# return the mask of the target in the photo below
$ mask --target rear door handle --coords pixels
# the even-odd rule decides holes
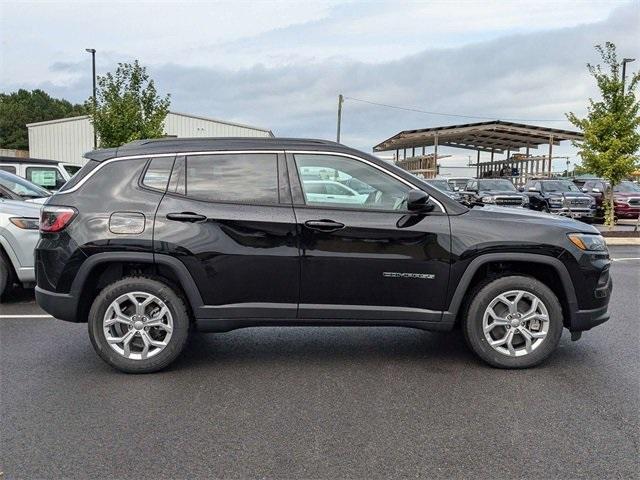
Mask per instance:
[[[309,228],[309,229],[326,232],[331,232],[339,230],[345,227],[345,225],[341,223],[325,219],[320,220],[310,220],[305,222],[305,226]]]
[[[207,220],[207,216],[191,212],[180,212],[178,213],[169,213],[165,216],[170,220],[186,222],[201,222]]]

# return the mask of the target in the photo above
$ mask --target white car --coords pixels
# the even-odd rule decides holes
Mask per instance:
[[[50,191],[57,191],[81,168],[80,166],[51,160],[28,158],[10,157],[0,156],[0,171],[5,171],[11,173],[28,180],[32,183],[37,185]]]
[[[0,171],[0,299],[15,283],[30,287],[35,281],[34,256],[34,248],[39,239],[39,216],[42,203],[50,196],[47,191],[17,176],[4,171]]]
[[[368,196],[367,192],[362,194],[339,182],[327,180],[304,180],[303,187],[307,201],[317,203],[364,204]]]

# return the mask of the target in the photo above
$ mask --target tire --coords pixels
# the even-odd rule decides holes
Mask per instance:
[[[188,339],[190,327],[190,317],[184,301],[171,286],[157,279],[140,276],[122,278],[105,287],[94,300],[89,314],[88,323],[89,334],[93,347],[101,358],[112,367],[127,373],[149,373],[162,370],[174,361],[182,351]],[[140,305],[149,300],[150,304],[138,311],[128,295],[135,293],[134,300]],[[115,302],[123,315],[119,317],[127,322],[122,324],[123,320],[114,320],[116,316]],[[114,342],[118,338],[128,338],[128,342]],[[107,334],[111,337],[112,343],[107,341]],[[107,322],[113,324],[105,326]]]
[[[9,260],[2,250],[0,248],[0,304],[3,299],[7,297],[7,295],[13,287],[13,276],[12,267]]]
[[[481,359],[492,366],[500,368],[527,368],[539,364],[549,357],[557,347],[563,330],[563,318],[561,305],[555,294],[543,283],[531,277],[518,275],[509,275],[488,281],[477,288],[467,309],[463,321],[463,331],[467,344]],[[511,340],[502,345],[492,346],[489,341],[498,343],[508,338],[512,329]],[[508,310],[507,303],[516,304],[518,311]],[[488,308],[495,302],[492,309],[496,316],[489,314]],[[518,291],[523,293],[519,302],[515,302],[519,295]],[[502,294],[508,303],[498,299]],[[484,327],[492,329],[485,335]],[[535,313],[530,313],[535,303],[536,309]],[[524,313],[529,313],[530,320],[525,320],[528,316]],[[538,298],[538,303],[534,302],[534,298]],[[530,344],[525,340],[529,337]]]

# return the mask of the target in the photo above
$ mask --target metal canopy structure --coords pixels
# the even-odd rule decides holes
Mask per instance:
[[[494,121],[403,131],[373,147],[373,151],[383,151],[430,146],[447,146],[488,152],[503,153],[508,150],[514,151],[527,147],[536,149],[538,145],[551,143],[557,145],[564,140],[582,140],[583,136],[580,132],[508,122],[498,120]]]
[[[434,146],[434,156],[438,157],[438,146],[445,146],[477,151],[477,176],[494,172],[493,167],[516,166],[526,163],[526,174],[537,175],[541,173],[551,175],[553,145],[559,145],[561,141],[571,140],[582,141],[584,136],[580,132],[497,120],[493,121],[402,131],[373,147],[375,152],[396,150],[396,159],[400,160],[400,150],[404,151],[404,160],[415,156],[416,148],[422,147],[422,155],[425,155],[425,147]],[[544,144],[549,145],[547,156],[530,157],[529,150]],[[480,152],[492,153],[490,162],[480,162]],[[526,147],[526,154],[512,158],[510,153],[518,151]],[[502,160],[494,161],[495,153],[500,154],[506,153],[508,157]],[[529,167],[529,160],[534,158],[538,160]],[[407,158],[407,149],[411,149],[411,156]],[[539,168],[542,161],[542,169]]]

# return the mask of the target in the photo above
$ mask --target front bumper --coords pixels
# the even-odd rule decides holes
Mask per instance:
[[[36,286],[35,289],[35,295],[37,304],[48,313],[57,319],[73,322],[80,322],[85,320],[78,319],[78,299],[71,294],[65,294],[48,291]]]
[[[614,208],[615,216],[622,218],[637,218],[640,214],[640,207],[636,207],[625,204],[615,204]]]
[[[593,219],[595,216],[595,209],[570,209],[566,207],[553,207],[553,206],[549,208],[551,213],[572,218],[580,219],[581,218]]]
[[[609,320],[610,316],[608,311],[608,307],[613,287],[613,282],[608,271],[602,273],[608,277],[605,285],[599,286],[594,290],[594,296],[605,303],[596,308],[585,310],[578,310],[571,312],[569,330],[575,332],[586,331]]]

